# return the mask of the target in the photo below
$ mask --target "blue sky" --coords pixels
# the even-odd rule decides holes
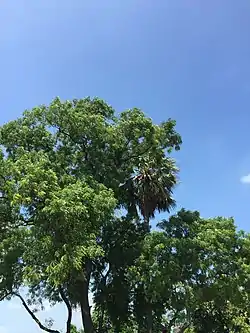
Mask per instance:
[[[249,130],[250,118],[250,1],[214,0],[207,1],[199,0],[128,0],[124,1],[114,0],[70,0],[12,0],[0,2],[0,97],[1,101],[0,124],[15,118],[26,109],[42,103],[48,103],[56,96],[66,99],[90,95],[104,98],[119,111],[132,107],[140,107],[156,122],[172,117],[177,120],[177,127],[183,138],[182,150],[176,155],[181,171],[180,176],[181,184],[175,192],[178,205],[190,209],[199,209],[203,216],[234,216],[239,227],[249,231],[250,211],[249,207],[250,195],[250,170]],[[35,333],[39,331],[23,309],[18,306],[17,301],[0,304],[0,333]],[[56,327],[63,327],[64,308],[59,308],[40,315],[56,318]]]

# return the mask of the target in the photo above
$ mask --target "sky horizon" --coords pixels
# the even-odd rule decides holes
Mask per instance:
[[[1,86],[0,95],[3,106],[0,115],[0,125],[20,116],[24,110],[43,104],[47,104],[56,96],[67,99],[97,96],[104,99],[119,112],[132,107],[140,108],[157,123],[170,117],[177,121],[177,128],[183,139],[181,150],[174,155],[180,168],[180,183],[175,192],[178,207],[200,211],[203,217],[219,216],[234,217],[238,228],[250,231],[248,220],[250,219],[250,154],[248,150],[250,114],[249,110],[250,98],[250,1],[216,0],[205,1],[191,0],[170,1],[164,0],[89,1],[43,0],[1,1],[0,22]],[[39,329],[15,298],[12,302],[1,302],[0,333],[39,333]],[[55,328],[63,328],[66,313],[62,306],[52,309],[47,306],[45,312],[39,314],[39,318],[51,317],[55,319]],[[75,314],[75,323],[80,326],[80,315]]]

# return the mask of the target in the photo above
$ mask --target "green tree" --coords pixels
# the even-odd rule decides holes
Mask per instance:
[[[98,332],[103,332],[104,317],[108,315],[109,321],[116,332],[121,332],[123,326],[128,324],[131,319],[131,293],[130,295],[131,282],[128,275],[128,271],[140,254],[141,250],[141,244],[146,232],[144,225],[133,221],[127,218],[120,218],[115,221],[104,229],[102,237],[102,247],[105,254],[95,266],[93,288],[96,313],[98,320]]]
[[[137,219],[140,211],[147,222],[156,210],[167,210],[174,204],[171,196],[172,186],[176,184],[176,168],[172,160],[168,156],[172,149],[179,149],[182,140],[175,130],[175,123],[172,119],[157,126],[138,109],[132,109],[115,116],[114,110],[102,100],[89,98],[63,102],[56,98],[48,107],[42,106],[24,112],[22,117],[3,126],[0,131],[0,141],[2,152],[0,163],[1,175],[1,193],[6,206],[11,206],[11,214],[15,214],[15,221],[6,220],[2,227],[7,230],[1,250],[3,259],[0,264],[2,273],[9,285],[1,284],[1,293],[10,297],[18,293],[22,286],[28,286],[30,302],[46,298],[52,303],[64,301],[68,310],[67,333],[70,332],[72,307],[80,305],[85,333],[90,333],[94,331],[88,296],[92,279],[97,266],[105,255],[102,240],[104,230],[116,221],[117,212],[121,207],[129,219]],[[132,196],[121,184],[127,184],[131,178],[138,185]],[[138,184],[142,170],[146,170],[150,176],[143,177],[146,185]],[[154,196],[154,202],[149,209],[152,188]],[[113,270],[113,286],[118,272]],[[106,262],[101,266],[105,271],[110,262]],[[157,182],[162,185],[158,188]]]
[[[167,220],[162,221],[159,225],[162,231],[151,232],[144,239],[141,253],[134,265],[130,270],[130,278],[132,282],[133,308],[140,332],[159,332],[161,324],[166,327],[167,332],[174,328],[178,332],[182,332],[189,327],[194,327],[197,319],[197,314],[204,304],[216,304],[219,309],[229,302],[236,308],[241,308],[242,304],[246,304],[247,297],[245,292],[242,288],[242,282],[247,276],[240,261],[245,261],[241,250],[243,240],[241,234],[237,232],[233,219],[219,217],[211,219],[201,218],[198,212],[190,212],[183,209]]]

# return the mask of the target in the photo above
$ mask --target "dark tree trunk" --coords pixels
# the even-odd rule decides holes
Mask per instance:
[[[94,328],[91,316],[90,308],[88,298],[88,296],[83,296],[83,298],[80,305],[81,307],[82,323],[83,321],[84,332],[89,333],[94,333]]]
[[[79,299],[81,311],[83,327],[84,327],[84,332],[87,333],[93,333],[95,332],[94,327],[92,320],[91,313],[91,308],[89,304],[89,287],[91,272],[92,266],[91,261],[87,261],[84,266],[84,278],[78,281]]]
[[[151,305],[149,305],[147,311],[146,326],[147,324],[147,333],[152,333],[153,331],[153,313]]]
[[[148,235],[148,233],[149,233],[151,228],[150,225],[150,218],[148,216],[144,216],[144,221],[145,229]]]

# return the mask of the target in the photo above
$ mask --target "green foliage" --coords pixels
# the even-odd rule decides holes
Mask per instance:
[[[180,150],[181,137],[175,130],[175,122],[171,120],[156,125],[138,109],[131,109],[116,115],[111,106],[96,97],[64,102],[57,98],[48,106],[41,106],[25,112],[21,118],[6,124],[0,128],[0,299],[15,297],[25,286],[28,293],[27,305],[41,305],[46,298],[52,305],[64,301],[68,311],[67,333],[77,333],[77,328],[71,325],[71,309],[80,306],[82,313],[85,333],[117,333],[124,332],[157,333],[163,330],[189,333],[216,332],[249,332],[250,238],[247,233],[238,232],[232,218],[217,217],[208,219],[201,217],[199,213],[182,209],[172,216],[158,223],[158,230],[150,231],[150,219],[155,217],[157,212],[170,212],[175,205],[173,190],[178,182],[178,169],[170,154],[174,150]],[[91,290],[94,302],[91,316],[88,295]],[[54,333],[47,322],[47,326],[39,325],[43,330]]]
[[[224,218],[206,219],[201,218],[198,212],[192,212],[181,210],[175,215],[159,224],[163,231],[152,232],[144,238],[141,254],[130,269],[130,278],[133,282],[132,292],[134,299],[133,303],[135,316],[141,327],[140,332],[147,326],[148,312],[151,308],[153,318],[157,318],[155,325],[161,323],[164,314],[168,314],[165,326],[179,325],[182,321],[192,323],[201,304],[206,304],[214,301],[220,308],[225,302],[229,301],[239,307],[246,301],[246,294],[239,286],[239,276],[243,277],[242,266],[240,262],[243,258],[239,256],[239,250],[242,240],[235,227],[233,220]],[[152,331],[157,331],[156,326]]]
[[[93,332],[87,299],[90,281],[97,281],[107,268],[111,266],[111,276],[106,287],[109,295],[120,291],[123,285],[123,305],[117,299],[116,307],[112,307],[110,300],[106,304],[117,325],[129,317],[125,313],[130,303],[130,297],[127,291],[130,283],[127,279],[128,268],[139,254],[141,236],[137,237],[140,228],[135,228],[133,236],[135,243],[134,248],[126,237],[119,241],[124,226],[129,222],[132,232],[133,226],[132,220],[139,219],[139,211],[148,220],[156,210],[169,210],[174,202],[171,196],[173,187],[176,183],[176,165],[168,156],[172,149],[180,149],[181,139],[175,128],[175,123],[172,119],[157,126],[138,109],[130,109],[117,116],[111,106],[97,98],[92,99],[88,98],[63,102],[58,97],[48,106],[41,106],[25,112],[22,117],[1,127],[0,132],[0,143],[2,151],[0,162],[1,179],[0,183],[3,200],[6,206],[2,208],[2,214],[6,214],[5,207],[9,209],[8,218],[4,218],[0,226],[4,231],[0,252],[1,256],[0,269],[4,277],[1,287],[2,294],[7,293],[11,296],[23,286],[29,287],[29,299],[35,303],[37,299],[46,298],[53,303],[67,298],[71,306],[81,305],[86,332]],[[117,228],[115,235],[115,251],[121,251],[123,260],[118,264],[113,250],[107,246],[107,234]],[[132,178],[137,189],[131,194],[127,192],[121,184],[127,184]],[[124,215],[119,229],[116,214],[119,209],[123,209]],[[125,249],[131,249],[131,258],[127,261]],[[101,293],[96,283],[94,287],[96,295]],[[146,180],[143,185],[139,183],[142,179]],[[115,308],[120,312],[115,314]]]
[[[241,332],[245,333],[250,331],[249,313],[244,310],[244,305],[242,308],[234,306],[228,301],[224,301],[224,305],[222,300],[219,305],[214,302],[207,302],[200,305],[196,310],[194,314],[193,321],[193,327],[194,331],[198,333],[213,332],[225,332],[234,333]]]
[[[80,329],[79,331],[75,325],[71,325],[71,333],[84,333],[84,331]]]

